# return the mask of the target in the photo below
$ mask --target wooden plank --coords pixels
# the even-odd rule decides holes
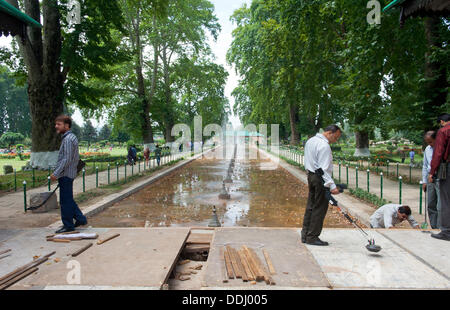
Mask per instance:
[[[226,268],[225,261],[224,248],[222,247],[221,246],[220,251],[219,262],[221,271],[222,281],[223,283],[227,283],[228,281],[228,276]]]
[[[2,255],[11,251],[11,249],[6,249],[8,250],[1,251],[0,254],[1,255]]]
[[[248,247],[244,245],[242,248],[246,256],[246,258],[252,271],[255,276],[255,280],[258,281],[263,281],[264,279],[264,274],[259,268],[257,263],[252,256],[251,252],[250,252]]]
[[[16,269],[0,278],[0,284],[2,284],[18,274],[29,268],[37,266],[44,262],[48,260],[49,257],[56,253],[55,251],[46,255],[41,258],[31,261],[33,262],[27,263],[27,264],[17,268]]]
[[[268,253],[264,248],[262,251],[266,261],[267,265],[269,269],[270,274],[275,275],[276,273],[276,271],[274,267],[271,259]]]
[[[234,279],[234,275],[233,268],[231,262],[230,256],[226,248],[222,248],[224,249],[224,257],[225,265],[227,270],[228,278],[230,279]]]
[[[274,285],[275,283],[273,280],[270,276],[268,272],[264,267],[264,266],[254,250],[255,249],[249,248],[249,250],[260,271],[262,272],[264,276],[264,280],[266,283],[267,284]]]
[[[121,235],[118,233],[116,234],[115,234],[107,238],[102,240],[98,240],[97,243],[99,245],[100,245],[107,242],[108,241],[113,239]]]
[[[248,281],[254,281],[255,279],[255,277],[250,267],[245,255],[244,251],[242,249],[237,251],[242,263],[244,270],[247,276]]]
[[[234,273],[237,279],[242,278],[242,273],[240,269],[235,256],[233,250],[230,246],[226,246],[228,252],[230,257],[234,272]]]
[[[212,239],[213,234],[201,234],[191,233],[188,238],[186,243],[189,244],[210,244]]]
[[[26,271],[17,275],[6,282],[0,285],[0,290],[3,290],[14,284],[31,274],[37,271],[39,269],[35,267],[30,269],[29,269]]]
[[[186,245],[183,251],[187,253],[200,252],[209,251],[210,249],[210,245],[208,244],[189,244],[187,245]]]
[[[246,273],[242,263],[239,255],[238,254],[236,249],[232,248],[232,252],[237,262],[238,267],[240,271],[242,278],[243,281],[246,282],[248,281],[247,273]]]
[[[90,243],[86,245],[81,248],[75,252],[70,255],[73,257],[75,257],[79,255],[85,251],[93,245],[93,243]]]

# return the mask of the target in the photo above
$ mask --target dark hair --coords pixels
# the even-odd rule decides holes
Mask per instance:
[[[399,206],[398,212],[402,214],[406,214],[407,216],[411,215],[411,210],[409,206],[401,206],[400,208]]]
[[[425,137],[431,137],[432,139],[436,139],[437,132],[435,131],[428,131],[427,133],[426,131]]]
[[[324,127],[324,132],[329,132],[336,133],[338,131],[342,132],[342,131],[339,126],[332,124],[334,125],[330,125],[325,128]]]
[[[445,114],[440,115],[437,120],[438,120],[439,123],[441,121],[448,122],[450,121],[450,115],[449,113],[445,113]]]
[[[64,124],[68,124],[70,129],[72,126],[72,120],[70,116],[64,115],[59,115],[55,120],[55,122],[63,122]]]

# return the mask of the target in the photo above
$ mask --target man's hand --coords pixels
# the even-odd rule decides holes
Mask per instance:
[[[52,174],[51,173],[50,178],[52,181],[56,181],[59,179],[56,177]]]
[[[427,186],[427,185],[425,182],[422,186],[424,192],[426,192]]]
[[[433,175],[430,174],[428,177],[428,181],[429,183],[433,183]]]
[[[340,191],[336,188],[332,190],[331,189],[331,194],[336,195],[340,194]]]

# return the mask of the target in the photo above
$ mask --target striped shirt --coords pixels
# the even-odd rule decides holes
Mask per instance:
[[[77,166],[79,161],[79,157],[78,142],[77,137],[69,129],[63,136],[63,138],[59,152],[56,167],[53,173],[56,178],[67,177],[74,179],[77,175]]]

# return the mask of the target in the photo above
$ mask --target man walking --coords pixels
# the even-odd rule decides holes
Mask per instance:
[[[431,169],[427,180],[432,183],[434,176],[439,180],[440,197],[441,209],[441,221],[440,226],[441,232],[437,234],[431,234],[433,238],[450,241],[450,163],[449,165],[450,157],[450,114],[447,113],[440,116],[438,119],[442,128],[438,131],[435,143],[435,146],[431,163]]]
[[[51,180],[58,180],[60,191],[61,217],[63,224],[63,226],[55,232],[60,233],[74,231],[74,228],[83,225],[87,225],[87,220],[74,200],[73,195],[73,182],[77,174],[77,167],[79,160],[78,139],[71,131],[72,121],[70,117],[65,115],[61,115],[55,119],[55,126],[57,133],[62,135],[62,141],[55,170],[51,176]],[[75,225],[73,221],[75,218]]]
[[[328,209],[329,201],[327,197],[327,190],[336,196],[339,192],[332,178],[333,164],[333,159],[330,144],[337,142],[341,135],[342,131],[337,125],[332,125],[325,128],[323,134],[318,133],[317,135],[309,139],[305,145],[305,167],[308,173],[308,179],[309,193],[307,205],[303,221],[302,236],[302,242],[312,245],[327,246],[328,243],[319,239],[323,227],[323,223]]]
[[[439,183],[437,179],[433,176],[433,182],[428,182],[428,176],[431,170],[431,163],[436,136],[436,131],[430,131],[425,134],[424,140],[429,145],[425,148],[424,155],[422,173],[423,191],[427,193],[427,206],[428,212],[431,228],[435,229],[440,228],[440,214],[441,210],[440,206],[439,187]]]

